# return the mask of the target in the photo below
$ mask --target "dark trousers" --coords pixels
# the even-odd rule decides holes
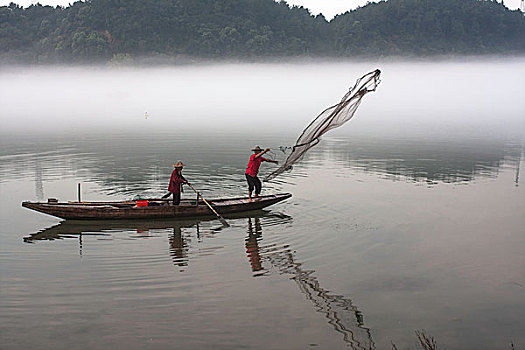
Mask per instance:
[[[173,193],[173,205],[179,205],[180,203],[181,198],[181,194],[179,193]]]
[[[248,184],[250,193],[253,192],[253,191],[255,187],[255,194],[258,195],[262,192],[261,191],[262,186],[261,182],[257,176],[253,177],[247,174],[245,174]]]

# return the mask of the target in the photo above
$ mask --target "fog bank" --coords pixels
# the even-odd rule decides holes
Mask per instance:
[[[366,96],[353,119],[336,132],[401,132],[407,128],[417,128],[425,132],[454,130],[512,132],[525,129],[525,105],[523,101],[523,82],[525,78],[525,58],[506,59],[502,62],[481,60],[474,61],[357,63],[331,62],[247,64],[216,64],[145,68],[69,67],[3,67],[0,71],[0,124],[2,133],[51,133],[61,131],[94,131],[117,132],[126,130],[179,132],[185,130],[259,132],[285,131],[298,133],[324,109],[338,102],[355,80],[371,70],[378,68],[382,70],[382,82],[376,92]]]

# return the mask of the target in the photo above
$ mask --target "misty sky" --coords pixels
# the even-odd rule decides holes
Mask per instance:
[[[367,0],[287,0],[289,4],[306,7],[314,14],[322,13],[327,19],[331,19],[336,15],[366,4]],[[44,5],[56,5],[67,6],[76,1],[72,0],[0,0],[0,6],[8,5],[10,2],[14,2],[24,7],[33,4],[40,3]],[[503,0],[506,6],[511,9],[515,9],[519,8],[520,0]]]

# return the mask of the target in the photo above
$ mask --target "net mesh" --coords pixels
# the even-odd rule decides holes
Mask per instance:
[[[377,69],[366,74],[357,80],[354,86],[350,88],[339,103],[327,108],[312,121],[305,129],[297,140],[284,164],[270,174],[265,177],[264,181],[272,180],[283,172],[292,170],[292,165],[302,158],[303,155],[311,148],[320,142],[320,137],[327,132],[342,125],[352,118],[361,102],[362,98],[369,92],[375,91],[380,81],[381,70]]]

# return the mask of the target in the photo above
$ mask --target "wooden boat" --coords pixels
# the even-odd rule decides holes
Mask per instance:
[[[170,200],[162,199],[153,199],[134,201],[90,202],[59,202],[50,198],[47,202],[23,202],[21,206],[37,211],[64,219],[92,219],[96,220],[117,219],[149,219],[172,218],[184,218],[210,216],[215,215],[202,200],[184,200],[177,206],[172,205]],[[207,200],[210,205],[221,215],[259,210],[289,198],[293,195],[289,193],[279,193],[281,194],[265,195],[257,198],[250,202],[248,197],[243,197],[216,199]]]

